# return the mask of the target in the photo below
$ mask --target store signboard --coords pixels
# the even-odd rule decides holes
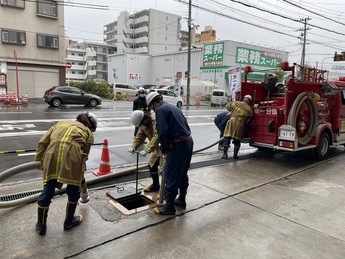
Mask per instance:
[[[238,64],[250,65],[266,67],[276,67],[280,65],[282,61],[282,55],[278,53],[276,53],[265,51],[252,49],[241,47],[237,47],[236,50],[236,58],[235,62]]]
[[[203,52],[203,66],[209,66],[222,65],[223,63],[224,43],[225,42],[216,42],[218,43],[206,44],[204,45]]]

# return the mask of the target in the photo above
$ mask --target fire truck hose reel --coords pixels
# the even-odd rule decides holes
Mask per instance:
[[[310,93],[306,92],[302,92],[304,93],[299,94],[297,98],[295,100],[292,106],[288,116],[287,124],[291,125],[292,126],[296,129],[297,129],[297,120],[299,113],[301,107],[304,102],[306,102],[309,112],[309,123],[306,134],[303,136],[298,138],[298,141],[300,145],[304,145],[308,144],[312,137],[315,133],[317,124],[318,113],[315,101],[314,100],[310,95]]]

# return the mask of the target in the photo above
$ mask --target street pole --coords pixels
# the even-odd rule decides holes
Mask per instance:
[[[189,0],[189,6],[188,23],[188,62],[187,66],[188,66],[187,70],[188,74],[187,75],[187,106],[191,105],[190,104],[190,80],[191,62],[191,1],[193,0]]]
[[[322,62],[321,63],[321,70],[323,70],[324,59],[325,60],[331,58],[333,59],[335,57],[331,56],[333,57],[327,57],[323,58]]]

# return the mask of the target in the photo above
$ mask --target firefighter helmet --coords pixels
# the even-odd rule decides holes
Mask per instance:
[[[90,112],[87,112],[86,114],[89,120],[93,126],[93,128],[91,129],[93,132],[96,131],[97,126],[98,122],[96,115]]]
[[[130,119],[133,125],[135,125],[135,127],[138,127],[139,126],[141,122],[144,117],[144,112],[140,110],[136,110],[134,111],[133,111],[130,117]]]
[[[243,99],[248,99],[251,103],[252,99],[251,95],[245,95]]]
[[[146,97],[146,102],[149,107],[151,103],[155,98],[159,97],[163,97],[158,93],[156,92],[153,92],[149,93]]]

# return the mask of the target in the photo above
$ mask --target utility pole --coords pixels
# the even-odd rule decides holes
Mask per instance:
[[[191,13],[191,8],[192,4],[191,1],[193,0],[189,0],[189,5],[188,22],[188,59],[187,63],[188,61],[187,67],[188,65],[187,72],[187,99],[187,106],[191,105],[190,104],[190,80],[191,62],[191,32],[192,34],[191,27],[191,20],[192,22]]]
[[[311,18],[307,17],[309,18],[301,19],[304,20],[304,28],[303,28],[299,30],[303,32],[301,34],[299,38],[303,40],[302,45],[301,64],[301,66],[304,67],[305,63],[305,48],[307,43],[306,42],[306,38],[307,30],[311,29],[308,27],[307,29],[307,21],[311,20]]]

